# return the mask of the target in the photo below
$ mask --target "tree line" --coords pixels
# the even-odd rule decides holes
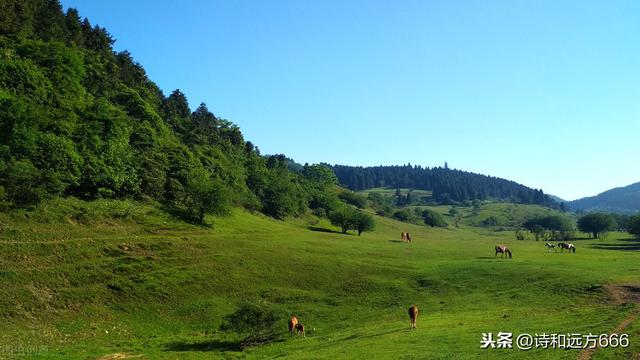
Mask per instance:
[[[522,224],[523,228],[534,234],[536,241],[543,237],[549,240],[566,240],[574,238],[576,228],[580,231],[589,235],[591,238],[598,239],[604,234],[611,231],[624,231],[636,236],[640,236],[640,214],[631,216],[627,215],[610,213],[588,213],[579,217],[576,222],[566,216],[557,214],[533,218],[529,219]],[[517,232],[518,239],[524,239],[521,233]]]
[[[425,167],[408,165],[401,166],[381,166],[367,167],[336,165],[332,166],[340,184],[352,190],[361,190],[380,187],[395,188],[406,188],[426,190],[431,190],[433,201],[442,204],[454,204],[474,200],[499,200],[509,202],[528,204],[536,204],[562,210],[565,210],[565,204],[557,202],[540,190],[533,189],[509,180],[443,167]]]
[[[226,214],[232,206],[239,206],[277,218],[300,215],[309,209],[324,217],[353,207],[340,199],[336,176],[327,165],[299,165],[282,155],[264,156],[255,145],[245,139],[237,125],[213,114],[203,102],[192,112],[186,94],[177,89],[166,96],[127,51],[115,52],[112,47],[114,40],[107,30],[81,18],[76,10],[71,8],[64,12],[58,0],[2,0],[0,4],[0,163],[0,210],[15,207],[29,207],[54,196],[72,196],[88,200],[100,198],[132,198],[158,201],[171,211],[194,222],[203,222],[206,214]],[[356,229],[368,230],[373,226],[355,225]]]

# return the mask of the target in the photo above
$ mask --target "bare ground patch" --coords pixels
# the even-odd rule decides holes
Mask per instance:
[[[614,333],[619,334],[636,320],[640,314],[640,284],[619,284],[617,285],[607,285],[606,289],[612,302],[616,305],[635,304],[635,306],[631,313],[610,332],[610,335]],[[581,351],[577,359],[580,360],[589,360],[597,350],[597,348],[592,349],[585,349]]]

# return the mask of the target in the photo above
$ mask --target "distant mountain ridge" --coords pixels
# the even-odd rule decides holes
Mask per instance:
[[[564,199],[557,196],[551,194],[547,194],[549,197],[559,203],[567,203],[568,201]]]
[[[567,203],[570,209],[574,211],[582,210],[587,211],[601,211],[621,213],[634,213],[640,211],[640,182],[638,182],[627,186],[611,189],[594,196],[571,201]]]

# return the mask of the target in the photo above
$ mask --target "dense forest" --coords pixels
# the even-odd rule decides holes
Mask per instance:
[[[64,12],[58,0],[0,0],[0,151],[0,210],[16,207],[29,207],[54,196],[72,196],[88,200],[100,198],[131,198],[156,200],[168,209],[193,221],[203,222],[205,214],[224,214],[232,206],[240,206],[278,218],[300,214],[309,209],[326,216],[332,211],[349,212],[352,218],[356,218],[353,208],[346,209],[339,199],[335,176],[326,165],[309,165],[290,171],[294,163],[282,155],[265,156],[250,142],[245,140],[239,128],[228,120],[217,117],[202,103],[192,112],[186,97],[179,89],[166,96],[147,76],[144,69],[127,51],[115,52],[112,47],[114,40],[105,29],[81,18],[74,8]]]
[[[340,193],[337,182],[353,190],[384,186],[433,190],[433,198],[441,204],[476,199],[498,199],[556,207],[560,206],[542,192],[506,180],[445,168],[423,168],[415,166],[374,167],[370,168],[318,165],[300,165],[282,155],[265,156],[250,142],[245,140],[239,128],[230,121],[215,116],[203,102],[192,112],[185,94],[177,89],[166,96],[127,51],[116,52],[113,48],[114,40],[105,29],[81,18],[76,10],[71,8],[64,12],[58,0],[0,0],[0,182],[0,210],[16,207],[29,207],[51,197],[72,196],[88,200],[100,198],[131,198],[156,200],[177,214],[194,221],[203,222],[205,214],[224,214],[233,206],[240,206],[278,218],[314,211],[317,215],[330,217],[344,229],[355,229],[366,222]],[[343,221],[336,220],[341,213]]]
[[[540,190],[532,189],[512,181],[444,167],[424,168],[408,164],[404,166],[390,166],[360,167],[336,165],[332,168],[337,177],[340,184],[353,190],[361,190],[381,187],[431,190],[434,201],[446,204],[471,200],[484,200],[489,199],[528,204],[536,204],[564,210],[564,204],[557,202]]]

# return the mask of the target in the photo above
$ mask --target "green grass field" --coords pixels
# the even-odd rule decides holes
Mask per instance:
[[[499,202],[485,202],[476,210],[472,207],[456,206],[460,217],[460,224],[472,227],[490,227],[493,229],[514,229],[519,228],[522,223],[527,220],[534,217],[541,217],[554,214],[562,214],[561,212],[536,205],[503,203]],[[430,209],[440,213],[451,226],[454,222],[453,216],[449,215],[449,210],[454,206],[442,205],[437,206],[409,206],[409,208]],[[496,226],[486,226],[484,223],[489,217],[493,217],[496,222]],[[564,216],[570,217],[570,215],[564,214]]]
[[[638,309],[624,293],[616,300],[611,286],[623,284],[640,287],[640,241],[622,233],[610,233],[606,240],[576,240],[577,254],[547,252],[542,242],[515,240],[514,232],[497,232],[465,225],[455,228],[434,229],[376,217],[376,231],[359,236],[338,234],[328,223],[309,217],[284,222],[236,209],[229,218],[213,219],[213,229],[180,223],[152,205],[110,201],[87,203],[69,200],[47,202],[34,211],[0,215],[0,358],[97,359],[136,358],[140,359],[281,358],[312,359],[438,359],[491,358],[576,359],[580,350],[537,349],[525,352],[517,349],[480,349],[481,333],[601,333],[610,331]],[[232,312],[241,300],[266,300],[282,314],[282,336],[276,342],[239,351],[236,336],[218,330],[224,316]],[[630,334],[629,349],[597,349],[593,359],[633,359],[640,351],[640,320],[636,320],[624,331]],[[296,314],[309,330],[306,339],[285,336],[288,314]],[[415,303],[420,309],[417,331],[409,331],[408,307]],[[494,258],[494,244],[506,244],[514,251],[513,259]],[[411,231],[414,243],[399,242],[400,231]]]

